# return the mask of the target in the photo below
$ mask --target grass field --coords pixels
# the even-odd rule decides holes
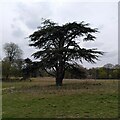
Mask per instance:
[[[32,79],[32,82],[27,81],[25,82],[3,82],[3,94],[3,104],[2,102],[3,108],[3,118],[117,118],[118,116],[118,80],[71,80],[65,79],[62,87],[57,88],[55,85],[55,82],[53,78],[38,78],[36,79]]]

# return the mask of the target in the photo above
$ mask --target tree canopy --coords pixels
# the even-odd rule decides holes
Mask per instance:
[[[4,46],[4,50],[6,57],[5,57],[8,61],[13,62],[16,60],[21,58],[23,53],[19,46],[17,44],[10,42],[12,43],[5,43]]]
[[[2,62],[3,76],[7,77],[6,78],[6,80],[8,80],[10,75],[14,74],[15,76],[15,73],[18,74],[18,71],[19,73],[22,65],[22,55],[23,53],[19,46],[16,44],[11,42],[9,43],[5,43],[3,48],[6,56],[5,57],[3,61]]]
[[[91,28],[90,29],[89,24],[84,23],[83,21],[79,23],[75,22],[69,23],[67,23],[63,25],[59,25],[48,19],[42,22],[40,27],[37,28],[39,29],[29,36],[30,40],[30,46],[33,46],[39,50],[33,54],[31,55],[35,56],[33,57],[40,60],[39,64],[42,65],[47,72],[50,73],[50,70],[53,70],[55,74],[54,74],[56,78],[56,84],[57,86],[61,86],[65,73],[66,69],[68,69],[70,65],[71,64],[78,60],[81,62],[84,60],[91,63],[95,63],[95,60],[98,60],[99,55],[103,55],[103,52],[99,51],[96,49],[88,49],[80,47],[80,43],[82,40],[85,41],[93,41],[97,38],[93,34],[99,31],[95,28]]]

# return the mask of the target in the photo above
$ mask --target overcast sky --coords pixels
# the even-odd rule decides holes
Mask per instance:
[[[18,44],[23,51],[24,53],[23,57],[25,58],[29,57],[30,59],[31,54],[35,52],[35,49],[28,46],[29,42],[29,39],[25,39],[25,37],[27,37],[36,30],[39,25],[40,27],[41,19],[42,18],[48,18],[60,24],[64,24],[64,23],[76,21],[79,22],[84,21],[91,24],[89,25],[93,28],[98,28],[99,32],[96,35],[97,38],[95,42],[81,42],[81,46],[83,47],[90,48],[97,48],[102,51],[106,52],[103,57],[98,58],[101,60],[94,64],[93,64],[85,62],[82,64],[84,67],[99,67],[104,65],[108,63],[117,64],[118,62],[118,2],[114,0],[109,0],[106,2],[97,2],[91,1],[87,2],[83,2],[79,0],[72,0],[68,2],[67,0],[61,0],[55,1],[51,0],[47,1],[36,0],[33,2],[30,0],[9,0],[11,1],[5,0],[1,0],[0,5],[0,29],[1,43],[2,47],[5,43],[12,42]],[[4,53],[0,56],[0,57],[4,56]]]

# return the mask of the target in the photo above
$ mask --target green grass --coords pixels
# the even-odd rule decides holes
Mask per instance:
[[[53,78],[41,78],[39,79],[35,80],[34,78],[32,82],[23,82],[3,83],[3,114],[3,118],[117,118],[118,116],[118,81],[116,80],[97,80],[99,81],[91,80],[64,80],[64,84],[62,87],[58,88],[53,84],[55,84]],[[12,87],[14,88],[9,88]],[[4,89],[7,88],[9,89]]]

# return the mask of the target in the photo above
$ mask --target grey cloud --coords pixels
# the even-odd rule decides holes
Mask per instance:
[[[117,6],[113,3],[108,3],[102,2],[104,3],[98,2],[100,3],[90,2],[91,3],[83,2],[76,2],[72,1],[74,2],[69,2],[58,4],[60,3],[55,2],[51,3],[52,2],[36,2],[38,3],[30,2],[16,2],[14,6],[14,12],[13,9],[13,5],[12,7],[10,3],[7,7],[13,10],[7,10],[5,9],[6,13],[5,11],[7,17],[5,17],[7,21],[3,21],[5,22],[5,29],[10,30],[8,31],[7,32],[7,37],[5,34],[3,42],[7,42],[11,41],[19,44],[24,51],[24,57],[29,57],[33,52],[34,54],[34,48],[32,48],[28,47],[28,40],[24,39],[28,35],[32,32],[39,26],[41,22],[41,18],[49,18],[58,23],[63,24],[69,22],[75,21],[79,22],[83,21],[88,22],[90,23],[90,27],[97,28],[101,32],[97,34],[95,42],[84,42],[82,43],[83,47],[92,48],[99,48],[97,49],[103,51],[107,52],[104,56],[100,57],[101,61],[97,61],[97,64],[91,65],[93,64],[85,63],[83,65],[88,67],[91,66],[98,66],[103,65],[109,62],[110,63],[114,63],[118,60],[117,57],[117,48],[115,48],[117,43]],[[10,20],[8,22],[8,19],[12,19]],[[4,34],[6,33],[5,31]],[[120,61],[120,56],[119,59]]]
[[[107,63],[118,64],[118,51],[117,50],[113,50],[113,51],[106,52],[102,58],[102,61],[104,61],[105,65]],[[104,62],[102,62],[102,63],[103,63]]]
[[[103,19],[103,17],[106,18],[110,13],[107,9],[109,9],[110,5],[111,5],[113,4],[105,3],[99,2],[101,3],[93,2],[94,3],[90,2],[78,2],[68,3],[70,2],[63,4],[63,7],[62,5],[60,10],[58,7],[58,12],[59,16],[61,16],[62,17],[64,21],[73,20],[77,19],[78,20],[83,21],[81,20],[85,20],[85,22],[89,22],[93,24],[96,24],[105,22],[105,19]],[[104,11],[105,9],[107,11]],[[104,12],[104,15],[103,13]]]
[[[11,28],[13,28],[14,30],[15,26],[14,24],[13,24],[11,24]]]
[[[104,54],[103,56],[99,57],[99,59],[100,60],[96,61],[96,64],[92,64],[88,63],[85,61],[83,62],[85,63],[83,63],[85,67],[89,68],[96,67],[103,67],[105,64],[110,63],[115,64],[113,65],[118,64],[118,55],[117,50],[115,51],[110,51]]]
[[[108,51],[107,53],[107,50],[104,56],[105,57],[108,59],[111,58],[111,59],[119,57],[118,56],[118,50],[114,50],[112,51]]]
[[[98,26],[98,31],[104,28],[104,25],[102,24]]]
[[[89,48],[101,48],[104,44],[104,43],[96,41],[92,41],[88,42],[84,42],[83,46]]]
[[[34,29],[37,28],[40,23],[39,19],[38,21],[33,19],[32,21],[32,19],[28,21],[27,20],[26,24],[30,29]]]
[[[19,28],[15,28],[12,33],[13,36],[18,38],[19,36],[21,39],[21,36],[24,36],[24,31],[23,31]]]
[[[118,64],[120,64],[120,57],[118,57]]]
[[[35,3],[25,4],[21,3],[17,5],[19,6],[17,8],[19,12],[19,20],[21,20],[29,29],[33,29],[37,28],[40,24],[41,22],[41,18],[48,18],[51,14],[51,9],[49,3],[50,2],[41,2],[39,3]]]

